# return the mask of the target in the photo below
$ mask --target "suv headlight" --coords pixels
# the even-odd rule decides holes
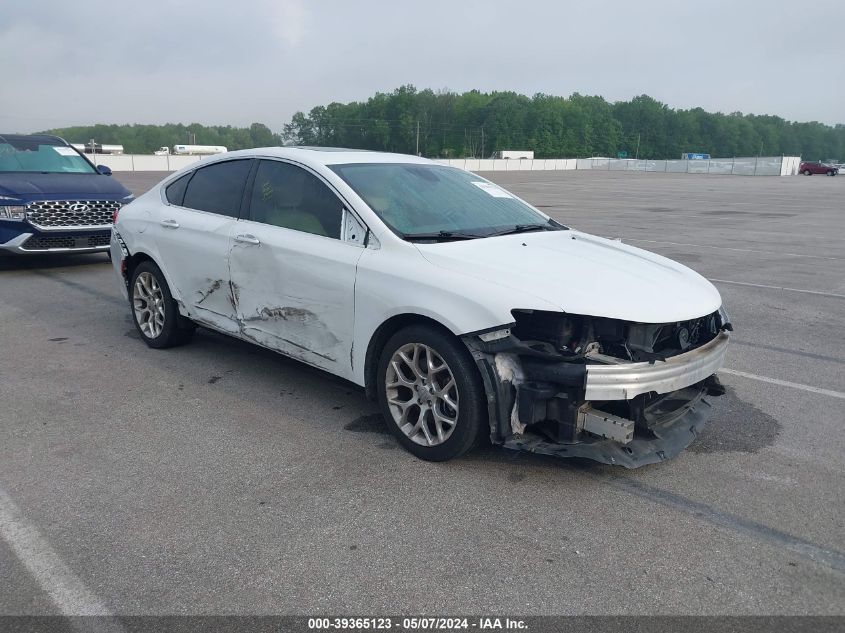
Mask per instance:
[[[17,220],[26,220],[26,207],[22,206],[0,206],[0,219]]]

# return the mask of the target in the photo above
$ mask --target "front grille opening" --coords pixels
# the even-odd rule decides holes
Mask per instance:
[[[111,225],[114,212],[119,210],[121,206],[120,202],[108,200],[59,200],[55,201],[37,201],[26,205],[28,220],[34,225],[41,228],[67,227],[104,226]]]
[[[34,236],[28,239],[21,247],[24,250],[30,250],[34,251],[39,250],[62,249],[81,249],[108,246],[110,242],[110,234],[104,234],[102,235],[80,236]]]

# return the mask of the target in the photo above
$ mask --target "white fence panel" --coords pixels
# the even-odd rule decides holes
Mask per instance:
[[[800,156],[778,157],[760,157],[716,158],[708,160],[661,160],[593,158],[579,159],[479,159],[475,158],[445,159],[433,159],[437,162],[474,172],[483,171],[516,171],[587,170],[659,172],[704,174],[776,176],[797,174],[801,160]],[[93,163],[105,165],[115,171],[175,171],[210,157],[173,155],[167,156],[143,155],[118,155],[99,154],[87,156]]]
[[[780,175],[784,176],[789,175],[797,175],[801,160],[801,156],[783,156]]]
[[[709,161],[709,169],[708,173],[713,174],[732,174],[733,172],[734,163],[733,159],[714,159]]]
[[[133,160],[133,155],[113,155],[97,154],[95,155],[87,155],[87,158],[95,165],[104,165],[108,167],[113,171],[134,171]]]
[[[757,158],[755,157],[738,157],[734,159],[733,174],[736,175],[747,175],[751,176],[755,175],[755,169]]]
[[[133,167],[135,171],[170,171],[168,156],[144,155],[135,155],[133,158]]]
[[[757,167],[754,175],[763,176],[775,176],[780,175],[781,169],[782,157],[759,157],[757,163]]]

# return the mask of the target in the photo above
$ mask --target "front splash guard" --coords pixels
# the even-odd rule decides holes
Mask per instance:
[[[649,464],[658,463],[675,457],[689,445],[700,433],[711,413],[712,405],[704,398],[700,398],[683,413],[670,423],[658,425],[650,429],[655,437],[651,438],[634,437],[632,441],[624,445],[614,441],[598,438],[586,438],[581,442],[570,444],[555,443],[530,431],[522,435],[512,435],[504,439],[503,445],[505,448],[561,457],[581,457],[607,464],[622,466],[631,469]]]

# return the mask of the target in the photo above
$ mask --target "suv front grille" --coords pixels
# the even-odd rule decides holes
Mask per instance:
[[[97,235],[77,236],[34,236],[27,240],[21,247],[23,250],[36,251],[55,249],[82,249],[108,246],[110,242],[110,234],[101,234]]]
[[[109,200],[58,200],[56,201],[36,201],[26,205],[28,219],[35,226],[41,228],[107,226],[112,224],[113,213],[121,208],[121,202]]]

